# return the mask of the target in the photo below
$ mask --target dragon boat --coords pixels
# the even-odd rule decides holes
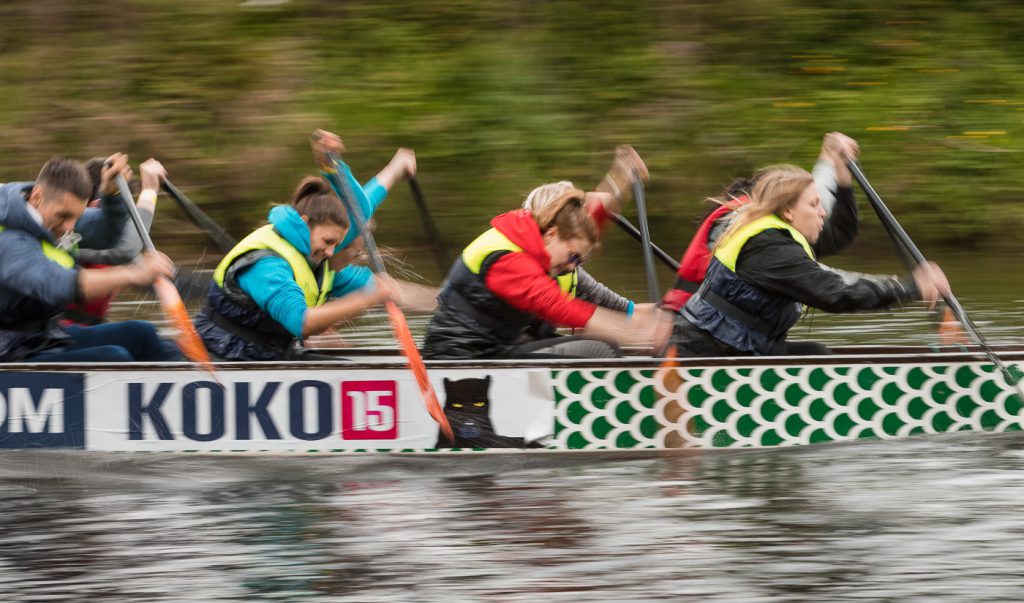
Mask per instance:
[[[393,349],[330,350],[341,359],[294,363],[218,363],[212,374],[185,363],[154,364],[6,365],[0,371],[0,448],[66,448],[104,451],[389,453],[611,451],[658,454],[668,451],[763,448],[977,430],[1014,431],[1024,428],[1024,410],[1017,389],[976,349],[848,347],[824,357],[723,358],[667,360],[636,356],[607,360],[429,361],[428,373],[458,438],[454,445],[443,439],[425,407],[414,377]],[[1013,374],[1021,374],[1024,346],[996,349]]]

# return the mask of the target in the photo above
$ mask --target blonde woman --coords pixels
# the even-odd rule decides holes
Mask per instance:
[[[751,199],[717,243],[703,284],[676,317],[672,341],[682,356],[806,355],[831,353],[818,342],[788,342],[787,333],[800,317],[804,305],[835,313],[877,309],[918,299],[934,304],[938,296],[949,292],[949,284],[936,264],[919,267],[911,277],[900,278],[889,276],[848,273],[821,264],[815,259],[822,242],[832,240],[834,233],[823,233],[826,213],[811,174],[795,166],[779,166],[762,171],[751,194]]]
[[[456,260],[439,297],[438,307],[429,324],[423,350],[427,358],[611,357],[622,354],[615,344],[650,344],[653,320],[629,319],[626,313],[609,310],[569,294],[573,272],[590,257],[598,243],[599,228],[594,216],[604,216],[605,204],[614,205],[615,195],[603,192],[586,193],[565,181],[540,186],[530,193],[525,208],[499,215],[491,221],[492,228],[473,241]],[[522,338],[530,325],[539,319],[559,326],[586,329],[591,336],[559,337],[524,343]]]

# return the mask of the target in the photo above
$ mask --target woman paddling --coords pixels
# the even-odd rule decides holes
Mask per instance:
[[[819,244],[817,251],[822,255],[834,253],[851,242],[859,230],[859,215],[852,187],[852,178],[846,166],[846,158],[856,159],[859,154],[859,146],[855,140],[839,132],[832,132],[824,135],[819,156],[812,173],[826,216],[825,221],[839,226],[828,228],[824,232],[836,235],[831,244],[824,248]],[[660,307],[672,312],[679,311],[704,280],[716,242],[729,226],[738,209],[747,203],[754,183],[750,178],[739,178],[729,184],[720,197],[708,199],[715,205],[702,219],[699,226],[680,260],[676,283],[665,293]]]
[[[629,318],[626,314],[600,308],[589,302],[569,296],[554,278],[569,273],[587,260],[598,243],[599,226],[590,213],[604,214],[604,204],[615,204],[615,197],[609,193],[584,193],[567,181],[538,186],[529,196],[554,196],[554,202],[537,204],[538,210],[520,209],[500,215],[491,221],[492,228],[471,243],[454,264],[439,298],[438,308],[428,326],[423,352],[427,358],[611,357],[622,354],[612,342],[631,344],[650,344],[652,318]],[[592,336],[559,337],[524,343],[520,341],[528,327],[538,319],[560,326],[586,329]]]
[[[624,312],[631,317],[635,312],[653,314],[656,309],[653,303],[638,304],[619,294],[596,279],[580,265],[556,278],[562,291],[571,298],[575,297],[613,311]],[[624,145],[617,148],[614,163],[596,189],[598,191],[611,192],[621,204],[623,193],[631,191],[632,181],[636,174],[645,180],[649,177],[646,167],[632,146]],[[524,201],[522,207],[534,214],[544,211],[573,187],[570,182],[562,182],[560,187],[541,187],[532,192]],[[557,336],[556,325],[543,321],[536,321],[527,331],[526,336],[532,339],[544,339]],[[604,206],[595,194],[592,199],[599,207],[595,206],[590,213],[599,225],[606,219]]]
[[[241,241],[218,265],[210,291],[206,310],[195,319],[196,328],[210,352],[223,359],[238,360],[276,360],[301,358],[299,344],[304,338],[321,333],[336,323],[350,318],[392,296],[392,281],[386,277],[373,277],[361,267],[347,266],[335,271],[328,262],[349,231],[349,218],[341,202],[322,177],[308,177],[299,184],[290,204],[274,207],[268,216],[269,224],[258,229]]]
[[[939,295],[950,292],[948,282],[937,265],[923,265],[908,278],[847,273],[816,262],[816,252],[824,242],[833,240],[835,233],[826,232],[825,214],[811,174],[793,165],[767,169],[757,176],[750,201],[717,242],[703,285],[676,316],[671,342],[683,356],[792,355],[829,354],[829,349],[817,342],[788,342],[787,335],[802,313],[802,304],[834,313],[883,308],[918,298],[933,304]]]

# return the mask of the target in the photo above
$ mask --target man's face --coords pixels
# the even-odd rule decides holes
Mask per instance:
[[[29,196],[29,202],[42,216],[42,225],[57,239],[73,231],[75,224],[84,212],[87,205],[87,200],[80,198],[69,192],[61,191],[47,191],[45,187],[36,185]]]

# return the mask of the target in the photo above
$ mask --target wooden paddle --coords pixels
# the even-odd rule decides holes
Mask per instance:
[[[153,287],[161,304],[164,317],[177,326],[179,333],[177,344],[182,353],[188,358],[212,374],[214,370],[210,357],[189,316],[179,293],[171,281],[163,277],[154,280]],[[116,177],[116,182],[131,219],[142,241],[146,251],[155,252],[155,246],[139,214],[125,178],[119,173]]]
[[[164,179],[161,186],[180,206],[192,219],[196,224],[200,226],[223,253],[227,253],[239,242],[197,206],[168,180]]]
[[[661,299],[653,262],[652,249],[647,219],[644,187],[639,173],[634,171],[632,184],[635,203],[637,207],[638,219],[640,226],[642,248],[648,288],[651,301],[657,304]]]
[[[404,314],[394,301],[388,300],[385,305],[395,337],[415,377],[428,412],[440,426],[441,433],[451,444],[455,443],[454,434],[447,418],[439,403],[418,349],[412,336]],[[386,275],[387,272],[372,234],[367,226],[365,217],[344,180],[339,175],[341,168],[339,158],[332,153],[327,153],[328,157],[334,167],[334,171],[325,173],[346,209],[353,223],[350,228],[356,228],[364,239],[369,257],[372,270],[376,273]]]
[[[443,279],[452,265],[452,259],[425,203],[417,178],[413,174],[408,180],[411,193],[419,211],[422,222],[427,235],[430,240],[432,251]]]
[[[926,259],[867,180],[858,163],[852,159],[847,161],[847,167],[867,196],[873,208],[895,245],[906,252],[905,260],[911,269],[927,264]],[[1024,401],[1024,393],[1021,389],[1019,381],[986,342],[953,293],[943,294],[943,299],[947,306],[976,342],[984,353],[1003,375],[1007,383],[1015,387],[1021,400]]]

